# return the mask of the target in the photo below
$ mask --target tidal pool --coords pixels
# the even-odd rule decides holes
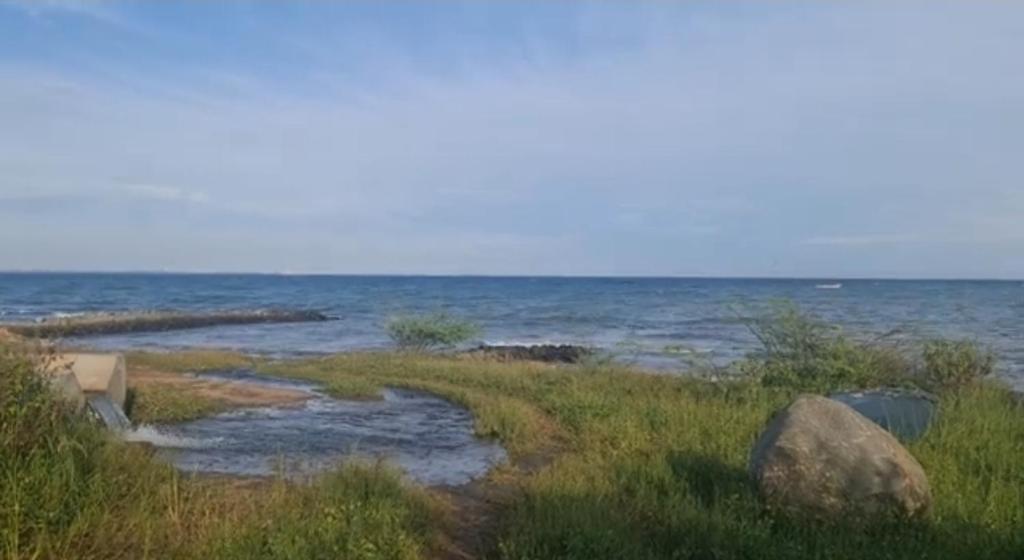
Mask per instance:
[[[249,371],[219,373],[202,376],[245,383],[279,386],[310,392],[310,399],[296,406],[239,409],[185,423],[139,428],[131,437],[149,441],[158,448],[158,455],[184,471],[251,476],[265,476],[279,473],[289,477],[308,475],[333,467],[353,458],[384,459],[402,469],[410,479],[425,485],[460,485],[485,474],[490,468],[506,459],[506,452],[497,443],[479,439],[473,434],[473,418],[469,411],[446,400],[423,392],[401,389],[384,389],[381,400],[353,401],[332,398],[321,392],[316,385],[255,375]]]

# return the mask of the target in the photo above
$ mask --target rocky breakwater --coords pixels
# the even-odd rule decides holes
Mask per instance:
[[[100,313],[48,319],[33,323],[1,325],[9,331],[20,336],[43,338],[73,337],[140,332],[154,332],[226,325],[237,325],[267,323],[287,323],[329,321],[333,318],[317,311],[305,310],[267,309],[263,310],[238,310],[196,313],[173,311],[132,312],[128,313]]]
[[[579,363],[594,354],[594,350],[584,346],[564,344],[560,345],[545,344],[537,345],[481,345],[466,352],[472,356],[480,356],[493,358],[506,361],[518,361],[522,360],[552,363]]]

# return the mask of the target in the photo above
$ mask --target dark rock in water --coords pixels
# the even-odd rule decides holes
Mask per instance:
[[[98,335],[140,332],[152,332],[187,329],[223,325],[233,325],[267,323],[285,323],[327,321],[333,318],[316,311],[267,309],[197,313],[175,312],[103,313],[66,318],[51,319],[32,324],[11,324],[4,327],[11,332],[23,336],[45,338]]]
[[[564,344],[560,345],[541,344],[539,345],[482,345],[468,352],[471,354],[488,356],[503,360],[519,360],[536,361],[552,363],[578,363],[594,353],[593,349],[584,346]]]
[[[847,392],[830,395],[830,398],[847,405],[904,441],[913,441],[922,438],[932,422],[937,411],[937,398],[925,392],[882,389],[864,391]]]
[[[869,521],[894,515],[916,517],[927,513],[931,506],[930,486],[921,465],[892,435],[848,406],[837,401],[816,395],[803,395],[773,417],[757,441],[751,453],[750,470],[762,499],[769,510],[797,517],[811,517],[852,521]]]

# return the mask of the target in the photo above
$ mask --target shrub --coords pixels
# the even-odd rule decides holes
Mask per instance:
[[[838,329],[804,313],[794,306],[786,304],[778,306],[763,314],[747,321],[747,326],[761,344],[761,349],[741,365],[741,371],[759,378],[764,385],[816,391],[864,388],[882,385],[903,385],[911,382],[912,363],[898,346],[878,340],[871,342],[856,341],[846,336]]]
[[[450,348],[468,340],[478,334],[479,328],[473,323],[446,315],[442,313],[428,315],[400,317],[391,320],[387,325],[387,331],[390,337],[399,348],[409,350],[424,351],[434,349]]]
[[[954,391],[966,387],[991,374],[994,368],[995,358],[992,352],[982,348],[971,340],[934,340],[925,343],[922,353],[923,362],[921,367],[925,384],[931,389],[937,391]]]

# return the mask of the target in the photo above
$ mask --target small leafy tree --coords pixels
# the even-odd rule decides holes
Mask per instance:
[[[456,318],[443,313],[426,315],[398,317],[389,321],[386,327],[388,333],[393,342],[402,350],[424,351],[451,348],[476,336],[479,332],[479,328],[474,323]]]
[[[747,326],[761,345],[761,349],[742,365],[744,373],[757,377],[765,385],[816,391],[863,388],[885,385],[904,385],[909,383],[914,364],[897,345],[878,340],[870,342],[857,341],[846,336],[837,328],[801,312],[794,304],[779,304],[766,313],[747,321]]]

